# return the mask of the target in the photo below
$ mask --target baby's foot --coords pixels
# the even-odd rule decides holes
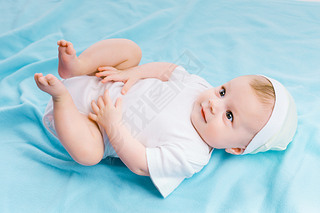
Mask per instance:
[[[79,60],[77,56],[76,57],[76,52],[71,42],[68,42],[64,40],[61,40],[56,43],[59,45],[58,51],[59,49],[59,59],[58,72],[60,76],[61,77],[65,79],[68,78],[73,77],[75,72],[80,68],[79,65]]]
[[[44,77],[42,73],[36,73],[34,76],[35,81],[38,87],[43,91],[51,95],[54,101],[58,101],[67,94],[68,94],[68,91],[61,81],[51,74],[49,74],[45,76]]]

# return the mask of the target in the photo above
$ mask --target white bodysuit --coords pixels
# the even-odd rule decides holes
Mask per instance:
[[[185,178],[189,178],[195,173],[200,171],[208,162],[211,156],[212,151],[208,146],[201,138],[193,126],[190,117],[194,102],[199,94],[205,90],[211,88],[211,85],[202,78],[196,75],[189,74],[183,67],[179,66],[173,72],[169,80],[165,82],[152,78],[140,80],[130,88],[126,95],[121,95],[122,82],[107,83],[105,84],[101,83],[99,78],[92,76],[81,76],[63,80],[64,85],[66,86],[72,97],[75,104],[80,112],[87,115],[91,111],[91,101],[96,100],[104,93],[105,89],[109,89],[110,98],[115,102],[118,97],[122,97],[123,103],[123,120],[129,130],[135,138],[145,145],[146,151],[149,174],[153,182],[164,198],[170,194]],[[44,124],[50,132],[56,135],[53,117],[53,105],[51,100],[48,104],[43,120]],[[103,134],[105,145],[105,152],[104,156],[118,157],[108,140],[108,138],[103,128],[99,127]]]

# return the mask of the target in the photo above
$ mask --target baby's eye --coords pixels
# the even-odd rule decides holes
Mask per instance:
[[[225,96],[226,91],[225,88],[222,88],[219,92],[219,93],[221,97]]]
[[[233,116],[232,112],[228,111],[227,110],[226,115],[227,119],[231,121],[232,123],[233,121]]]

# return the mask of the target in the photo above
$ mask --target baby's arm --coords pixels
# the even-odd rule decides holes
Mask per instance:
[[[92,108],[94,113],[89,113],[89,118],[95,121],[102,126],[105,130],[108,136],[110,142],[117,154],[126,166],[133,172],[139,175],[149,176],[146,155],[146,149],[144,145],[134,138],[122,122],[122,104],[121,99],[117,99],[115,105],[113,105],[107,90],[106,90],[103,97],[99,97],[97,102],[92,101]]]
[[[125,94],[133,84],[135,84],[139,79],[152,78],[156,78],[166,82],[170,77],[173,71],[177,66],[176,64],[165,62],[151,62],[153,63],[142,64],[144,65],[137,66],[122,70],[119,70],[113,67],[101,67],[97,70],[101,71],[95,75],[98,77],[106,77],[101,81],[104,83],[111,81],[121,81],[125,83],[122,90],[122,94]]]

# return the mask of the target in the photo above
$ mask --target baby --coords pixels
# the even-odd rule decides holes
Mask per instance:
[[[92,45],[77,57],[72,43],[63,40],[59,41],[59,58],[58,73],[64,80],[60,81],[53,75],[34,74],[35,80],[39,88],[53,97],[48,105],[43,120],[45,125],[60,141],[74,160],[82,165],[95,165],[108,156],[119,157],[130,170],[139,175],[150,176],[153,182],[162,195],[166,197],[185,179],[200,171],[208,162],[214,148],[223,149],[227,152],[236,155],[261,152],[269,150],[284,150],[295,134],[297,123],[297,115],[294,101],[282,84],[275,80],[264,76],[252,75],[238,77],[221,86],[213,87],[201,77],[190,74],[182,67],[171,63],[157,62],[140,65],[141,49],[132,41],[124,39],[108,39]]]

